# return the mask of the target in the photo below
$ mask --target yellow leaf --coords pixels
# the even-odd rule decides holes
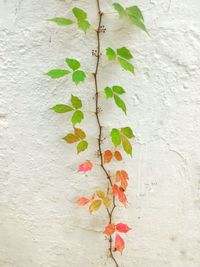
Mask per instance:
[[[104,192],[97,190],[96,193],[99,198],[104,199],[105,195]]]
[[[102,203],[102,201],[100,200],[94,200],[89,207],[89,210],[91,214],[93,211],[97,211],[100,207]]]
[[[111,204],[111,200],[107,195],[103,200],[103,202],[106,208],[109,208]]]

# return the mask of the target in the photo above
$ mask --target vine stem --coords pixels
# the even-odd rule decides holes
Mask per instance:
[[[107,178],[109,183],[108,188],[109,192],[111,188],[112,190],[113,183],[111,177],[105,167],[103,158],[102,145],[102,127],[99,116],[99,97],[98,76],[99,68],[101,53],[101,43],[100,39],[101,27],[103,13],[101,10],[100,4],[100,0],[96,0],[97,4],[98,12],[98,19],[99,17],[98,27],[96,31],[97,37],[97,53],[96,58],[97,56],[95,72],[92,74],[94,75],[95,87],[96,94],[95,95],[96,109],[95,113],[98,125],[99,130],[98,139],[98,148],[100,159],[100,165]],[[109,248],[110,256],[114,262],[116,267],[120,267],[119,266],[114,256],[112,246],[113,248],[113,240],[111,235],[109,238]],[[109,218],[109,224],[113,223],[112,222],[113,217],[113,213],[116,207],[115,201],[115,197],[113,195],[112,202],[112,208],[110,211],[107,207],[107,211]]]

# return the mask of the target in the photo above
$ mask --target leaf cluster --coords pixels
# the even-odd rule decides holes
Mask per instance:
[[[124,150],[128,155],[132,156],[132,146],[129,140],[130,139],[134,138],[136,136],[133,133],[132,129],[129,127],[125,127],[120,129],[113,128],[110,134],[112,141],[112,142],[114,145],[116,147],[122,144],[122,146]]]
[[[121,95],[125,93],[125,91],[123,87],[119,86],[115,86],[117,85],[110,87],[105,87],[104,90],[106,97],[106,98],[110,99],[108,98],[113,98],[116,105],[126,114],[126,106],[124,102],[119,95]]]
[[[63,69],[53,69],[45,74],[54,79],[57,79],[65,76],[69,74],[73,75],[72,76],[72,80],[75,84],[79,84],[79,83],[84,81],[86,77],[86,75],[84,71],[80,70],[80,66],[81,66],[79,61],[75,59],[70,58],[66,58],[66,60],[65,61],[70,69],[71,70]]]
[[[144,24],[144,18],[141,11],[138,6],[132,6],[125,8],[120,4],[118,3],[114,3],[113,6],[114,8],[118,13],[120,17],[124,17],[128,18],[131,23],[147,33],[149,33],[148,32]]]
[[[71,25],[76,23],[77,24],[79,29],[80,29],[86,33],[86,31],[90,28],[90,24],[88,20],[87,19],[87,13],[82,9],[75,7],[72,10],[72,12],[76,20],[77,21],[72,20],[72,19],[60,17],[56,17],[48,20],[51,21],[55,23],[60,26],[66,26]]]
[[[113,48],[109,47],[106,50],[106,54],[109,61],[112,61],[117,60],[123,70],[131,72],[133,75],[135,72],[134,67],[130,61],[133,57],[133,56],[129,50],[128,48],[124,47],[119,48],[115,51]]]

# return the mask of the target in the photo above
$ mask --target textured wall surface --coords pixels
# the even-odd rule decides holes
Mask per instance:
[[[90,111],[94,110],[94,86],[92,76],[88,74],[87,82],[76,87],[69,79],[51,80],[41,74],[55,67],[63,67],[65,57],[74,57],[80,60],[83,68],[90,72],[94,70],[95,58],[91,56],[91,50],[96,48],[95,32],[91,29],[86,36],[73,26],[62,28],[50,23],[46,19],[57,16],[70,16],[70,9],[77,5],[90,11],[89,18],[93,24],[97,23],[95,0],[69,0],[0,0],[0,176],[0,267],[91,267],[114,266],[107,258],[107,242],[102,232],[107,220],[104,209],[91,217],[84,208],[76,207],[73,202],[79,195],[87,195],[93,190],[105,187],[106,183],[101,171],[98,166],[87,176],[77,173],[77,165],[85,159],[91,159],[98,164],[96,153],[97,124],[94,116]],[[127,246],[123,256],[116,255],[122,267],[200,267],[200,172],[199,141],[200,123],[199,117],[200,99],[199,65],[200,59],[200,0],[171,0],[160,0],[120,1],[124,5],[138,4],[143,11],[151,37],[121,21],[116,14],[106,14],[103,21],[108,31],[102,36],[103,52],[108,45],[115,48],[125,45],[134,53],[135,77],[123,71],[113,63],[108,63],[103,55],[100,70],[100,86],[102,90],[105,85],[120,84],[128,91],[124,98],[128,108],[128,117],[124,116],[116,107],[101,96],[101,104],[104,108],[101,117],[103,121],[105,135],[113,127],[130,125],[136,134],[133,158],[121,163],[121,168],[126,168],[131,175],[128,193],[129,204],[127,210],[120,206],[115,215],[116,221],[122,220],[132,226],[133,230],[126,238]],[[69,146],[61,139],[71,128],[69,118],[64,115],[58,115],[48,110],[53,105],[60,102],[68,103],[71,93],[81,97],[88,112],[84,124],[91,144],[88,152],[77,157],[73,146]],[[115,1],[101,0],[104,4],[102,9],[112,13],[111,3]]]

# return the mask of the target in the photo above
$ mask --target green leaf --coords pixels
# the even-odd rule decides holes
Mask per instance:
[[[74,108],[76,109],[80,109],[82,106],[82,101],[77,97],[73,95],[71,95],[71,102]]]
[[[113,92],[118,93],[116,94],[120,94],[120,95],[125,93],[125,90],[120,86],[113,86],[112,88]]]
[[[68,143],[71,144],[79,141],[79,137],[74,134],[70,134],[66,135],[63,139]]]
[[[113,3],[113,6],[115,10],[119,13],[120,17],[122,17],[126,15],[126,12],[124,8],[118,3]]]
[[[110,87],[106,87],[105,89],[104,87],[104,91],[107,98],[112,98],[113,94],[112,89]]]
[[[70,71],[62,69],[54,69],[45,74],[47,75],[54,79],[60,78],[70,73]]]
[[[133,58],[132,54],[131,53],[126,47],[122,47],[122,48],[117,49],[117,53],[119,56],[128,60]]]
[[[72,20],[65,18],[59,17],[54,18],[48,20],[56,23],[61,26],[65,26],[70,25],[74,23]]]
[[[82,129],[78,128],[74,128],[74,132],[76,136],[77,136],[81,139],[85,139],[86,135],[84,131]]]
[[[85,80],[86,76],[84,72],[80,70],[78,70],[74,72],[72,76],[72,80],[77,84],[78,84],[83,81]]]
[[[122,99],[118,96],[116,95],[114,95],[114,99],[117,106],[123,110],[126,115],[126,106]]]
[[[110,134],[110,135],[112,139],[112,141],[115,147],[116,147],[121,144],[121,135],[118,129],[114,128],[113,128]]]
[[[69,112],[73,110],[73,108],[67,105],[62,104],[58,104],[56,105],[50,109],[53,110],[58,113],[64,113]]]
[[[79,123],[83,120],[84,116],[83,112],[79,110],[78,110],[74,112],[72,117],[71,120],[71,121],[74,126],[78,123]]]
[[[148,32],[143,22],[137,18],[130,16],[130,18],[131,22],[139,28],[146,32],[148,35]]]
[[[123,69],[132,73],[133,75],[134,73],[134,66],[126,60],[119,57],[118,60],[120,64]]]
[[[77,70],[80,66],[80,62],[74,59],[69,58],[65,58],[67,59],[65,60],[67,64],[73,71]]]
[[[129,127],[123,127],[125,128],[121,128],[121,133],[127,137],[130,138],[134,138],[135,136],[133,133],[132,129]]]
[[[83,20],[78,23],[78,27],[86,33],[87,31],[90,27],[90,23],[86,20]]]
[[[111,48],[107,48],[106,51],[106,53],[108,60],[115,60],[116,59],[116,55],[115,51]]]
[[[127,8],[126,7],[127,14],[130,16],[132,16],[144,21],[144,18],[140,9],[136,6],[132,6]]]
[[[81,152],[85,151],[88,147],[88,142],[86,141],[81,141],[77,146],[77,153],[79,154]]]
[[[128,154],[132,156],[132,146],[128,139],[124,136],[122,136],[122,144],[124,151]]]
[[[132,23],[136,25],[136,26],[144,31],[148,34],[148,32],[144,24],[144,18],[140,9],[136,6],[133,6],[126,9],[126,10],[130,20],[131,20]]]
[[[74,15],[77,19],[79,21],[86,20],[87,18],[87,13],[83,10],[79,8],[76,7],[72,9],[72,11]]]

